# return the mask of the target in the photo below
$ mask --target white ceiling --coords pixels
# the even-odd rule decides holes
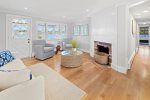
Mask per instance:
[[[148,0],[148,1],[136,6],[131,8],[130,10],[134,17],[137,21],[139,24],[150,24],[150,0]]]
[[[19,12],[29,14],[30,16],[34,16],[43,18],[47,18],[47,19],[51,18],[67,20],[72,20],[80,18],[86,17],[91,14],[97,11],[98,10],[102,9],[108,6],[115,4],[119,2],[128,1],[126,0],[0,0],[0,10],[4,10],[8,11]],[[25,8],[29,8],[27,10],[23,9]],[[89,11],[86,10],[88,9]]]

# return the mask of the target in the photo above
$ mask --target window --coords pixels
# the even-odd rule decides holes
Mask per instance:
[[[88,35],[88,25],[87,24],[85,25],[76,25],[75,24],[74,29],[73,32],[74,30],[73,34],[76,35]]]
[[[55,40],[62,39],[63,39],[67,37],[66,30],[66,26],[67,28],[66,24],[42,24],[44,25],[39,24],[41,25],[37,27],[38,29],[37,30],[42,30],[42,33],[41,31],[37,31],[39,32],[36,34],[40,34],[38,35],[38,39],[44,39],[42,38],[40,37],[45,37],[43,38],[49,40],[53,40],[57,39]]]
[[[74,26],[74,35],[80,35],[80,27],[81,26],[78,25]]]
[[[37,39],[44,39],[45,37],[45,30],[46,32],[45,26],[47,25],[43,24],[38,24],[37,27]]]
[[[17,19],[12,19],[12,30],[13,32],[12,33],[15,39],[26,39],[30,38],[28,37],[29,35],[28,34],[30,30],[30,26],[29,23],[30,25],[30,20],[29,19],[21,18],[15,18]]]

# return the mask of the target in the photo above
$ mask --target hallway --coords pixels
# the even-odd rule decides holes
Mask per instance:
[[[139,47],[139,50],[137,54],[138,55],[136,55],[134,60],[133,63],[131,70],[132,71],[129,71],[128,75],[130,78],[132,82],[130,82],[134,85],[135,89],[134,87],[133,90],[134,94],[136,97],[137,98],[132,100],[150,100],[150,47],[146,47],[143,46]]]

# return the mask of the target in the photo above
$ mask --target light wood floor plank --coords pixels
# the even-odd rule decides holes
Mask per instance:
[[[75,68],[65,68],[60,65],[60,62],[61,58],[60,54],[56,55],[52,58],[48,59],[44,61],[39,61],[33,58],[22,59],[24,60],[25,65],[29,66],[38,63],[42,62],[46,64],[58,72],[66,78],[75,84],[80,88],[84,90],[87,94],[87,95],[84,100],[150,100],[150,48],[148,47],[140,47],[138,54],[135,57],[132,67],[129,71],[127,75],[122,74],[115,71],[110,68],[105,68],[105,66],[99,65],[94,62],[89,55],[89,54],[84,53],[83,58],[84,63],[81,67]]]

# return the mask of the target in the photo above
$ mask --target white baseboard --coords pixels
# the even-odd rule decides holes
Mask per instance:
[[[126,74],[127,74],[127,70],[129,70],[124,66],[118,66],[115,64],[111,64],[111,68],[121,73]]]
[[[132,54],[128,62],[128,69],[131,69],[131,66],[133,62],[135,56],[138,51],[138,49],[136,49]]]
[[[88,53],[90,53],[90,51],[85,49],[79,49],[82,51]]]

